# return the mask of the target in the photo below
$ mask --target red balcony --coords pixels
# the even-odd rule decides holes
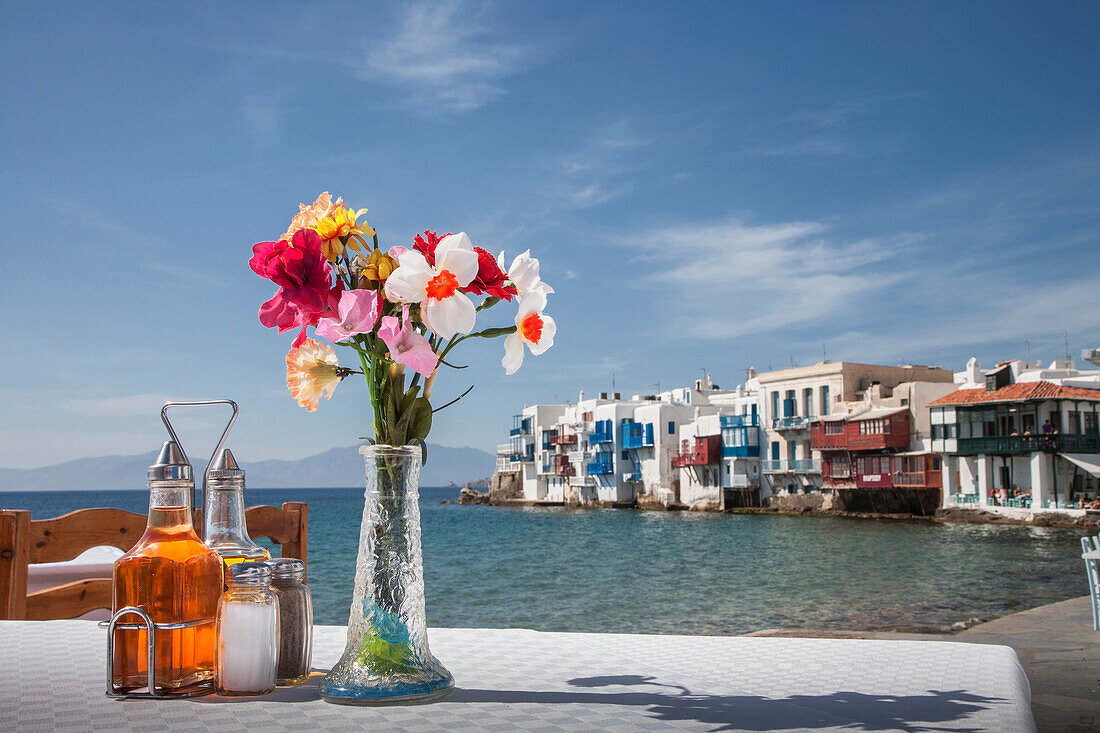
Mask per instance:
[[[820,421],[814,423],[811,428],[811,449],[818,450],[881,451],[891,449],[904,449],[910,446],[910,421],[908,411],[903,409],[890,413],[882,407],[856,415],[849,420],[828,422]],[[835,432],[842,425],[841,432]]]
[[[576,468],[569,460],[567,455],[562,454],[554,456],[554,473],[558,476],[567,477],[576,476]]]
[[[855,483],[857,488],[889,488],[893,485],[891,473],[856,473],[855,478]]]
[[[721,454],[721,445],[720,436],[698,436],[692,441],[686,440],[682,441],[680,454],[671,458],[672,468],[680,468],[690,466],[700,466],[720,463]]]
[[[576,445],[578,439],[576,434],[569,434],[565,435],[555,435],[550,437],[549,441],[550,445]]]

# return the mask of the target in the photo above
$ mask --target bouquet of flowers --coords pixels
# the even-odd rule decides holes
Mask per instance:
[[[432,388],[440,367],[457,368],[448,360],[453,349],[466,339],[505,337],[502,364],[509,375],[522,365],[526,348],[537,356],[552,346],[557,324],[544,311],[553,289],[540,279],[539,262],[527,251],[515,257],[506,271],[503,251],[496,257],[473,243],[465,233],[439,235],[430,229],[414,237],[410,247],[380,248],[378,233],[363,220],[366,209],[353,210],[324,192],[311,206],[303,205],[279,240],[254,244],[250,266],[255,273],[274,282],[280,289],[258,309],[261,324],[284,332],[299,328],[287,357],[287,383],[293,397],[310,412],[317,409],[321,395],[328,399],[342,379],[352,374],[364,375],[373,411],[373,443],[398,446],[416,444],[424,448],[434,413],[464,397],[470,390],[440,407],[431,407]],[[518,305],[512,325],[476,330],[479,314],[504,301]],[[332,345],[349,349],[360,368],[341,366]],[[306,337],[311,326],[318,340]],[[483,296],[477,306],[470,296]]]

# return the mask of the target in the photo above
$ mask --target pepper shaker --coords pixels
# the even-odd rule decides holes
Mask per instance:
[[[313,620],[311,594],[304,582],[306,570],[306,562],[295,558],[281,558],[270,561],[272,572],[272,590],[279,602],[280,616],[280,643],[276,683],[281,686],[299,685],[307,680],[311,670],[312,634]]]

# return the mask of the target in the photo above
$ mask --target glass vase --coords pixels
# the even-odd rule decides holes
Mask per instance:
[[[346,648],[341,658],[321,682],[319,695],[327,701],[341,704],[376,705],[424,702],[442,698],[454,688],[453,676],[429,651],[426,624],[418,488],[421,453],[417,446],[374,446],[361,447],[366,467],[366,490]]]

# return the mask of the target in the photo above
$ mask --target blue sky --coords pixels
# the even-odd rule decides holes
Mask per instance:
[[[299,408],[285,389],[285,356],[291,338],[260,327],[256,309],[275,289],[246,266],[252,243],[278,237],[299,205],[326,189],[363,208],[386,244],[407,244],[418,230],[463,231],[492,252],[533,250],[555,290],[548,310],[560,324],[555,347],[508,378],[500,367],[501,340],[453,352],[471,368],[439,379],[438,399],[478,386],[461,404],[438,414],[431,440],[492,450],[523,403],[575,399],[577,390],[645,392],[687,383],[708,368],[721,385],[743,381],[745,368],[768,369],[829,359],[962,366],[972,354],[986,364],[1026,353],[1049,361],[1062,353],[1100,344],[1100,5],[1093,3],[348,3],[19,3],[3,2],[0,139],[0,218],[5,222],[0,467],[34,467],[79,457],[152,451],[162,439],[157,412],[163,399],[234,398],[243,411],[231,443],[241,461],[301,457],[353,442],[368,426],[366,389],[349,379],[312,415]],[[193,454],[206,449],[217,415],[182,417]],[[504,305],[490,312],[486,326],[511,322]]]

